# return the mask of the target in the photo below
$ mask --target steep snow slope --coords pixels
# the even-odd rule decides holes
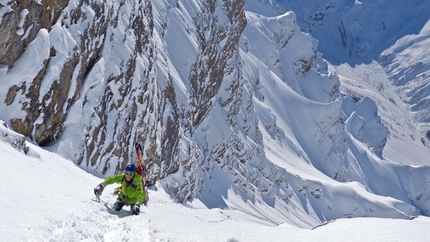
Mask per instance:
[[[72,162],[29,143],[22,143],[22,136],[6,129],[1,124],[0,129],[0,168],[2,172],[0,180],[2,195],[0,199],[0,227],[1,241],[204,241],[346,241],[397,241],[425,241],[430,235],[428,228],[430,221],[428,217],[418,217],[412,220],[371,218],[340,219],[313,230],[300,228],[288,223],[276,224],[257,215],[267,208],[251,202],[244,201],[242,197],[236,195],[233,189],[229,190],[229,201],[238,207],[208,209],[198,199],[182,204],[175,203],[159,185],[149,191],[150,200],[147,207],[142,207],[142,213],[138,216],[131,216],[128,207],[119,212],[112,212],[109,208],[116,199],[111,193],[115,186],[107,186],[101,198],[101,203],[96,203],[92,189],[103,180],[80,169]],[[351,191],[347,186],[329,180],[326,185],[334,193],[340,193],[345,195],[332,200],[334,206],[357,202],[356,196],[369,197],[368,193],[357,184],[352,184],[357,193],[346,194],[345,189]],[[380,207],[391,206],[398,202],[382,197],[372,196],[368,198],[378,202]],[[26,155],[21,148],[28,147]]]
[[[284,28],[272,27],[288,18],[295,20],[292,12],[272,18],[258,17],[248,12],[248,24],[244,32],[244,42],[242,46],[244,51],[246,74],[247,79],[256,83],[259,88],[255,90],[256,108],[258,117],[261,121],[266,157],[277,166],[285,168],[287,173],[298,174],[294,177],[287,176],[289,186],[295,191],[293,197],[300,194],[300,183],[308,185],[300,178],[304,175],[297,172],[296,168],[304,169],[306,174],[316,175],[320,179],[326,179],[317,174],[321,172],[330,178],[342,181],[357,181],[373,192],[394,197],[408,203],[411,197],[415,197],[413,204],[422,204],[421,212],[428,213],[427,203],[421,200],[421,194],[426,194],[425,190],[416,191],[411,184],[423,182],[427,184],[427,176],[406,174],[415,168],[390,164],[383,157],[383,149],[386,142],[389,130],[380,124],[381,116],[385,112],[395,115],[402,112],[385,97],[386,93],[396,98],[394,89],[387,88],[384,94],[380,94],[380,85],[369,81],[369,87],[361,88],[351,85],[338,88],[345,78],[342,74],[348,71],[339,71],[341,81],[329,72],[338,71],[332,69],[326,70],[328,65],[317,55],[306,49],[297,48],[298,43],[312,43],[312,39],[305,35],[295,35],[298,29],[283,23]],[[288,61],[292,62],[305,59],[313,59],[308,72],[302,74],[294,70],[294,64],[284,64]],[[354,82],[361,76],[366,76],[366,68],[351,71],[351,77]],[[382,114],[378,113],[377,104],[366,96],[376,97],[384,103]],[[427,162],[425,156],[416,161],[411,157],[403,163],[409,164],[416,163],[423,164]],[[391,180],[391,173],[406,173],[399,179]],[[389,120],[384,122],[395,127],[402,126],[404,122],[398,124]],[[269,52],[261,47],[267,48],[271,45],[275,45],[276,52]],[[411,151],[420,151],[423,155],[426,150],[419,147]],[[282,63],[282,69],[275,65],[269,65],[266,63]],[[353,100],[348,97],[341,97],[341,91],[350,95]],[[265,29],[275,30],[266,35]],[[428,167],[417,168],[422,171],[428,170]],[[264,38],[253,38],[257,33]],[[314,191],[325,188],[316,186]],[[417,191],[405,196],[399,194],[407,193]],[[413,141],[405,140],[410,145]],[[397,163],[403,162],[396,159]],[[312,171],[315,167],[318,171]]]

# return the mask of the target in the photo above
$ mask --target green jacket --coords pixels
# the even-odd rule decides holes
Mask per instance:
[[[125,203],[130,205],[135,203],[142,204],[144,200],[144,192],[142,184],[142,176],[136,173],[135,174],[130,184],[128,186],[127,184],[124,173],[106,178],[103,183],[106,185],[109,185],[115,183],[121,183],[121,192],[119,195],[120,197]]]

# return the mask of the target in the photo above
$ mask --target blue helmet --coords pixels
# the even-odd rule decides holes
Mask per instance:
[[[125,168],[124,172],[126,173],[130,173],[134,174],[136,172],[136,168],[135,165],[131,164],[128,164]]]

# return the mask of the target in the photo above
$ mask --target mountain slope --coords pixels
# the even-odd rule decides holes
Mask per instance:
[[[422,0],[410,1],[346,1],[342,0],[313,2],[276,0],[278,1],[251,1],[245,6],[247,10],[269,16],[279,15],[288,10],[294,11],[297,16],[298,23],[302,31],[309,33],[318,40],[318,50],[334,66],[331,71],[336,71],[341,77],[342,93],[355,96],[359,100],[368,95],[372,96],[377,105],[384,124],[388,128],[390,133],[387,153],[393,161],[420,164],[427,163],[422,157],[428,156],[429,131],[428,112],[428,78],[429,64],[426,44],[428,37],[428,27],[430,3]],[[409,158],[396,151],[402,147],[408,147],[399,136],[408,137],[416,142],[416,147],[425,146],[416,150],[419,155]],[[384,68],[377,67],[378,63]],[[390,115],[391,110],[396,113]],[[395,108],[386,108],[391,105]],[[396,155],[402,158],[395,159]]]
[[[52,25],[32,26],[30,4],[43,5],[47,9],[50,3],[31,1],[28,6],[3,1],[3,19],[23,12],[22,19],[7,27],[14,37],[2,36],[2,41],[21,41],[25,51],[14,61],[1,63],[0,76],[6,88],[0,90],[0,99],[5,102],[0,111],[0,117],[8,126],[39,144],[73,161],[85,170],[106,176],[119,172],[129,162],[134,160],[133,144],[137,141],[144,143],[146,165],[149,171],[157,176],[163,188],[177,203],[198,200],[210,208],[230,208],[244,211],[270,224],[289,223],[308,228],[336,218],[370,216],[408,219],[419,214],[429,215],[429,194],[422,185],[428,183],[428,166],[417,167],[393,164],[384,159],[383,152],[390,131],[382,125],[375,102],[368,98],[356,100],[341,93],[341,77],[329,71],[329,64],[317,50],[318,42],[309,35],[301,32],[295,13],[287,12],[272,18],[245,11],[245,1],[136,1],[107,2],[99,0],[83,1],[70,0],[67,5],[61,5],[61,14],[52,16]],[[38,28],[36,36],[25,34]],[[11,31],[19,25],[22,31]]]
[[[229,193],[230,197],[229,202],[235,205],[228,208],[207,209],[200,201],[195,200],[182,204],[175,203],[160,185],[150,188],[148,206],[142,206],[142,213],[138,216],[131,216],[128,207],[117,213],[108,209],[114,202],[116,197],[110,194],[116,186],[107,186],[101,198],[101,204],[95,201],[93,188],[103,180],[78,168],[74,163],[24,140],[22,136],[6,128],[0,124],[0,167],[3,171],[0,181],[2,185],[2,195],[0,199],[0,212],[2,216],[0,223],[1,241],[120,241],[124,240],[163,241],[238,241],[310,241],[344,241],[348,239],[352,241],[380,241],[405,240],[422,241],[427,239],[430,235],[427,229],[430,223],[430,218],[421,216],[411,220],[371,218],[340,219],[314,229],[305,229],[286,223],[276,225],[266,218],[257,215],[264,211],[270,213],[267,207],[259,207],[252,203],[243,204],[242,196],[234,195],[233,189]],[[344,194],[348,186],[329,182],[327,188],[336,193]],[[332,202],[339,204],[347,204],[355,201],[352,197],[345,196]],[[372,197],[380,202],[382,206],[390,206],[393,200],[381,197]],[[357,190],[360,195],[366,195],[366,190]],[[307,221],[306,216],[302,215],[303,220]],[[352,185],[358,189],[358,184]],[[275,218],[275,214],[270,215]]]
[[[430,29],[430,19],[419,34],[406,36],[400,39],[392,46],[381,54],[380,59],[381,64],[385,69],[390,79],[395,86],[403,102],[409,105],[412,113],[412,117],[419,122],[422,127],[420,137],[420,141],[429,148],[430,146],[430,122],[428,110],[430,97],[430,81],[429,77],[430,69],[430,64],[429,51],[427,47],[429,43]]]

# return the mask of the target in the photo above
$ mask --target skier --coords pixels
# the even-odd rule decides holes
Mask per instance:
[[[109,177],[105,179],[103,183],[100,184],[94,188],[94,192],[96,196],[100,196],[106,186],[112,184],[116,182],[121,183],[121,187],[117,201],[113,205],[112,209],[116,211],[120,211],[124,205],[130,205],[131,209],[132,215],[138,215],[140,212],[140,206],[143,202],[145,197],[142,184],[142,176],[136,173],[136,168],[134,164],[128,164],[125,168],[124,173]]]

